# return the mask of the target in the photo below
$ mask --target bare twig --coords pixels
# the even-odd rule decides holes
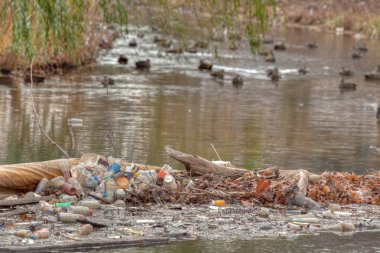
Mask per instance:
[[[69,127],[72,143],[72,151],[76,150],[75,149],[76,143],[75,145],[75,140],[74,135],[71,124],[70,123]]]
[[[219,161],[222,161],[220,156],[219,155],[217,151],[211,142],[210,144],[214,150],[216,154],[218,157]]]
[[[54,145],[64,154],[66,158],[70,158],[70,157],[67,153],[61,146],[51,139],[42,127],[37,111],[35,107],[34,99],[33,94],[33,75],[32,77],[33,69],[33,65],[35,57],[33,57],[30,67],[30,89],[30,95],[33,109],[35,118],[36,118],[38,125],[41,131],[48,140]]]

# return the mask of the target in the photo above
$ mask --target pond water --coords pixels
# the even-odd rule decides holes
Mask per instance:
[[[113,250],[107,252],[122,253],[191,253],[195,252],[206,253],[225,252],[258,253],[273,252],[296,253],[312,252],[319,253],[323,252],[330,253],[335,252],[366,253],[380,252],[380,245],[378,242],[380,232],[368,232],[364,233],[358,233],[354,235],[341,236],[329,233],[322,234],[317,236],[313,235],[303,236],[291,238],[280,238],[276,240],[270,239],[259,239],[251,241],[191,241],[174,243],[167,245],[142,248],[130,248]]]
[[[67,118],[82,118],[84,123],[83,127],[74,129],[76,144],[76,155],[87,152],[93,152],[116,156],[109,136],[113,134],[113,143],[121,157],[135,162],[155,165],[174,164],[175,169],[180,167],[165,155],[164,146],[168,145],[187,153],[200,155],[208,159],[218,159],[210,144],[215,146],[221,158],[241,167],[250,168],[277,166],[288,168],[305,168],[317,173],[326,170],[342,170],[363,173],[380,168],[380,127],[376,119],[376,109],[380,100],[380,82],[364,82],[363,74],[374,69],[380,62],[380,43],[376,41],[356,41],[350,37],[311,33],[297,30],[289,30],[276,33],[276,37],[287,40],[288,50],[276,53],[277,64],[266,63],[262,58],[252,56],[247,45],[242,42],[240,51],[219,50],[218,59],[208,52],[179,55],[167,55],[152,43],[153,34],[148,32],[143,39],[137,38],[139,45],[136,49],[128,47],[128,40],[136,37],[136,28],[131,28],[128,37],[115,40],[114,48],[101,54],[96,64],[62,76],[54,76],[33,88],[36,109],[40,117],[42,126],[53,139],[68,151],[72,147]],[[33,114],[29,85],[8,86],[0,84],[0,117],[2,124],[0,134],[0,164],[48,160],[63,156],[43,137]],[[196,241],[143,249],[144,252],[333,252],[341,251],[356,252],[373,252],[380,249],[377,242],[378,234],[369,234],[354,240],[350,237],[305,237],[293,240],[265,240],[236,242]],[[340,80],[338,73],[343,66],[355,70],[355,76],[349,79],[357,83],[357,91],[341,93],[338,87]],[[215,69],[225,69],[226,76],[223,82],[216,82],[208,73],[198,71],[197,67],[200,59],[212,60]],[[356,60],[350,58],[353,44],[367,43],[369,50],[362,59]],[[265,76],[266,69],[277,65],[284,78],[275,84]],[[149,72],[141,72],[134,69],[134,61],[151,58],[152,67]],[[239,89],[232,87],[231,80],[236,72],[244,77],[244,86]],[[104,75],[114,78],[117,83],[107,91],[100,83]],[[117,59],[120,54],[126,54],[129,58],[129,65],[117,65]],[[316,50],[305,49],[304,43],[314,40],[320,45]],[[298,75],[297,69],[304,66],[310,68],[311,72],[305,76]],[[143,252],[140,249],[117,252]]]
[[[44,128],[53,139],[67,150],[71,150],[71,139],[66,122],[69,117],[82,118],[85,126],[74,129],[77,153],[92,152],[115,155],[108,133],[113,133],[115,146],[122,157],[136,162],[160,165],[174,162],[165,155],[164,146],[169,145],[186,153],[197,154],[209,159],[218,159],[210,144],[215,146],[221,158],[244,168],[276,166],[288,168],[305,168],[318,173],[327,169],[363,172],[380,167],[380,157],[378,153],[380,144],[379,126],[376,119],[376,109],[380,99],[380,82],[364,82],[363,74],[374,69],[380,62],[380,43],[376,41],[357,41],[349,37],[313,33],[296,30],[289,30],[276,33],[276,38],[285,39],[289,50],[276,53],[277,61],[275,65],[266,63],[262,58],[252,56],[247,45],[242,42],[240,51],[219,50],[218,59],[208,52],[179,55],[167,55],[152,43],[153,33],[147,33],[143,39],[137,38],[139,45],[136,49],[128,47],[128,40],[135,37],[137,29],[131,28],[128,37],[115,41],[113,49],[102,53],[96,65],[90,68],[84,68],[63,76],[53,76],[44,83],[33,88],[36,108]],[[0,164],[45,160],[61,157],[60,153],[52,147],[40,131],[33,115],[29,85],[6,86],[0,84],[0,117],[2,121],[2,130],[0,134]],[[342,66],[353,69],[356,75],[351,80],[357,83],[357,91],[340,93],[338,72]],[[226,75],[224,82],[215,82],[208,73],[198,71],[197,67],[200,59],[207,59],[215,63],[214,69],[225,69]],[[357,43],[366,43],[370,49],[362,59],[356,60],[350,58],[352,46]],[[283,78],[276,85],[265,76],[266,68],[279,66]],[[151,72],[141,72],[134,69],[134,61],[150,57],[152,64]],[[105,74],[116,80],[116,84],[109,89],[109,97],[100,82]],[[245,85],[240,89],[235,89],[230,82],[235,72],[243,76]],[[126,54],[129,58],[129,65],[117,65],[117,59],[120,54]],[[305,49],[304,43],[314,40],[320,45],[316,50]],[[297,68],[307,66],[312,71],[305,76],[298,75]]]

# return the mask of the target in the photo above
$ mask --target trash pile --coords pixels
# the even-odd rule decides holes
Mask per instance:
[[[308,195],[311,198],[320,203],[329,203],[352,204],[371,204],[376,205],[380,204],[380,173],[375,173],[371,175],[365,175],[359,176],[354,173],[342,172],[326,172],[321,175],[320,180],[315,184],[309,186]]]
[[[304,170],[286,171],[274,167],[257,171],[250,171],[232,167],[229,163],[226,167],[218,161],[211,162],[197,156],[193,156],[173,150],[169,150],[169,154],[185,164],[187,170],[179,171],[173,170],[168,164],[158,167],[129,163],[122,160],[95,154],[86,154],[81,157],[78,162],[70,164],[65,160],[59,160],[60,171],[62,175],[51,178],[42,178],[33,192],[26,193],[22,198],[14,200],[10,198],[1,200],[2,205],[13,206],[13,203],[24,204],[39,203],[35,207],[37,220],[57,225],[67,224],[77,224],[74,231],[76,236],[89,236],[98,228],[108,225],[96,220],[92,216],[103,217],[108,213],[107,208],[120,208],[124,210],[138,206],[144,206],[154,204],[180,204],[206,204],[216,208],[233,205],[247,207],[267,206],[276,209],[282,205],[293,205],[311,210],[320,211],[330,203],[351,204],[379,204],[380,184],[380,174],[376,172],[372,175],[360,176],[350,173],[330,172],[319,175],[314,174]],[[13,234],[26,240],[46,239],[55,231],[43,226],[35,227],[31,226],[26,229],[17,230]],[[119,215],[117,220],[126,219],[123,215]],[[11,215],[13,210],[8,210]]]

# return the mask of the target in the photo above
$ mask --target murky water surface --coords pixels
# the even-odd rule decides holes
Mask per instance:
[[[114,154],[114,150],[106,131],[114,134],[114,144],[122,157],[137,162],[158,165],[173,161],[166,157],[164,146],[169,145],[184,152],[200,155],[208,159],[218,159],[209,143],[214,145],[223,159],[245,168],[276,166],[288,168],[305,168],[315,172],[321,172],[327,169],[355,171],[361,173],[380,168],[380,129],[376,119],[376,109],[380,99],[380,82],[364,82],[363,74],[380,64],[380,43],[376,41],[359,41],[367,44],[369,48],[363,59],[353,60],[350,56],[353,45],[358,42],[349,37],[341,37],[290,30],[278,35],[286,40],[289,50],[277,53],[277,65],[284,78],[275,85],[265,75],[266,68],[275,66],[265,62],[262,58],[252,56],[244,42],[240,51],[219,50],[219,59],[212,59],[213,55],[207,52],[179,55],[166,55],[152,43],[153,35],[148,33],[143,39],[138,38],[139,47],[129,48],[127,41],[137,33],[132,27],[128,39],[117,39],[112,50],[103,53],[95,66],[62,76],[52,77],[44,83],[33,88],[36,108],[44,128],[53,139],[67,150],[71,149],[71,139],[66,122],[68,118],[81,118],[85,122],[83,127],[74,129],[78,153],[91,152]],[[0,164],[46,160],[62,157],[60,153],[53,148],[41,133],[33,115],[29,85],[8,86],[0,84],[0,118],[2,122],[0,134]],[[375,245],[379,249],[376,238],[368,236],[354,244],[350,236],[332,240],[329,236],[325,238],[315,237],[295,241],[284,240],[247,242],[188,242],[172,246],[150,248],[147,252],[180,252],[259,252],[280,250],[284,252],[314,252],[315,247],[321,252],[347,251],[352,252],[374,252]],[[341,93],[338,87],[340,79],[338,72],[342,66],[353,69],[356,75],[350,79],[358,84],[356,91]],[[206,73],[198,71],[197,67],[200,59],[208,59],[214,62],[215,69],[224,69],[227,74],[223,83],[217,82]],[[134,61],[150,57],[152,64],[151,72],[140,72],[134,69]],[[109,89],[109,97],[100,82],[105,74],[116,80],[116,84]],[[240,89],[235,89],[230,82],[235,72],[243,76],[245,85]],[[129,65],[117,65],[118,54],[126,54],[129,58]],[[305,49],[304,42],[316,40],[319,46],[316,50]],[[301,77],[296,70],[305,65],[311,69],[311,73]]]
[[[288,239],[282,238],[275,240],[260,239],[251,241],[194,241],[180,242],[167,245],[143,248],[132,248],[112,250],[108,252],[121,253],[191,253],[195,252],[206,253],[213,253],[217,252],[222,253],[242,252],[247,253],[270,253],[274,252],[283,253],[299,253],[312,252],[319,253],[323,252],[330,253],[346,252],[353,253],[369,253],[380,252],[380,246],[378,242],[380,232],[368,232],[366,233],[358,233],[354,235],[339,236],[331,233],[327,233],[316,236],[311,235],[292,238]]]

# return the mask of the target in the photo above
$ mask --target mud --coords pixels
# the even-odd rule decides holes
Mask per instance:
[[[307,234],[317,234],[323,232],[329,232],[339,234],[354,234],[358,232],[380,229],[380,208],[376,206],[367,206],[349,205],[345,206],[333,205],[324,210],[311,212],[286,206],[277,206],[273,208],[254,206],[230,205],[220,207],[209,205],[178,205],[126,207],[119,207],[115,205],[102,205],[100,209],[94,211],[94,215],[88,219],[98,225],[106,225],[106,227],[95,227],[94,232],[87,236],[80,236],[76,233],[81,223],[63,223],[58,221],[55,215],[42,215],[37,209],[37,205],[31,205],[22,208],[31,211],[23,216],[15,215],[6,217],[0,214],[1,230],[2,234],[1,243],[2,247],[26,247],[52,246],[64,243],[93,242],[106,239],[114,241],[159,238],[167,238],[171,241],[200,239],[207,240],[250,240],[260,238],[276,238],[280,237],[291,238],[295,236]],[[50,237],[46,239],[40,239],[20,238],[15,236],[15,232],[24,229],[30,229],[31,225],[38,229],[46,227],[50,230]],[[336,228],[339,223],[349,228],[346,233]],[[38,216],[33,216],[34,211]]]

